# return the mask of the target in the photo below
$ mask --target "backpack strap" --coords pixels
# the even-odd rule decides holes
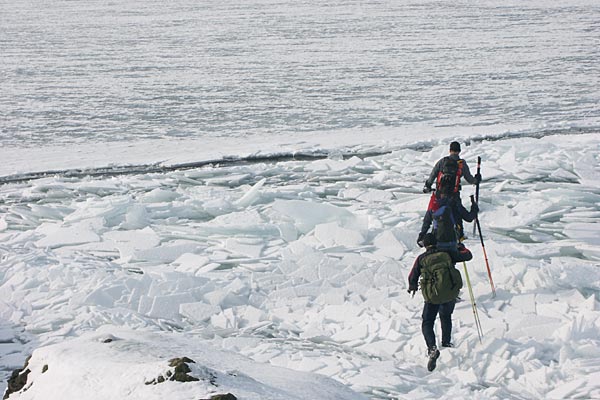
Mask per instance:
[[[454,189],[454,193],[458,193],[461,187],[460,185],[460,181],[462,176],[463,168],[463,159],[459,159],[457,162],[458,166],[458,171],[457,169],[455,184]]]
[[[436,188],[439,188],[440,186],[440,182],[443,175],[443,170],[446,163],[449,158],[449,156],[445,156],[440,164],[440,166],[437,177],[436,182]]]
[[[451,267],[452,262],[448,263],[447,265],[449,274],[449,276],[453,289],[456,285],[456,283],[452,275],[452,269],[451,271],[452,265]],[[450,255],[450,260],[452,261],[452,259]]]

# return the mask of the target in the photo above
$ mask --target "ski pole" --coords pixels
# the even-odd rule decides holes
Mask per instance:
[[[479,180],[476,184],[475,193],[475,202],[478,203],[479,199],[479,182],[480,184]],[[482,157],[478,156],[477,161],[477,174],[476,176],[480,175],[481,167],[481,158]],[[473,227],[473,236],[475,236],[476,232],[476,224],[474,224]]]
[[[481,171],[481,158],[482,157],[478,156],[477,161],[477,171],[476,176],[480,175]],[[475,199],[477,203],[479,199],[479,182],[480,184],[479,180],[476,184]]]
[[[482,343],[482,339],[483,333],[478,313],[474,296],[469,276],[467,269],[466,262],[463,261],[463,265],[468,289],[470,297],[472,308],[473,313],[476,327],[480,343]]]
[[[491,271],[487,255],[483,238],[480,223],[478,217],[476,217],[475,220],[476,227],[477,227],[480,240],[482,247],[484,258],[490,283],[492,292],[492,297],[495,298],[496,296],[495,286],[494,285],[491,273]],[[471,195],[471,201],[474,202],[474,197],[475,196]]]

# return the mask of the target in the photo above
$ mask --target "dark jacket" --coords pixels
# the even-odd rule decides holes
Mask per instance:
[[[450,154],[448,157],[453,159],[457,161],[462,160],[462,175],[468,183],[472,184],[476,184],[477,182],[475,178],[471,173],[467,164],[465,160],[460,158],[457,154]],[[433,183],[437,182],[437,178],[443,167],[445,157],[437,162],[434,167],[428,179],[426,180],[425,185],[430,188],[433,184]]]
[[[477,217],[478,207],[476,204],[472,204],[470,212],[463,206],[459,197],[441,198],[433,197],[431,201],[424,217],[420,233],[420,237],[426,234],[431,226],[433,221],[433,213],[439,209],[442,205],[449,205],[456,221],[463,220],[468,222],[472,222]]]

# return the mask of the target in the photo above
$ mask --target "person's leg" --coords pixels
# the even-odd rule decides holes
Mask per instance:
[[[437,345],[434,331],[434,325],[439,309],[439,305],[437,305],[425,302],[424,305],[422,317],[422,331],[428,350]]]
[[[439,312],[441,324],[442,336],[442,346],[446,345],[450,345],[451,341],[452,329],[452,321],[451,317],[455,307],[456,301],[452,300],[439,306]]]

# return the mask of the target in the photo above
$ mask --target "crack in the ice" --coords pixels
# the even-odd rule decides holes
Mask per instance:
[[[129,165],[83,169],[67,169],[42,171],[11,175],[0,177],[0,185],[11,183],[20,183],[52,176],[58,176],[70,178],[99,177],[107,177],[154,173],[165,173],[175,171],[195,169],[210,166],[220,167],[296,161],[310,161],[328,158],[331,152],[325,149],[306,152],[287,152],[262,155],[253,155],[245,157],[230,157],[186,163],[167,165],[158,163],[152,164]],[[533,132],[509,132],[499,135],[485,135],[468,138],[463,141],[466,146],[475,143],[480,143],[486,141],[494,141],[509,140],[521,138],[534,138],[539,139],[550,136],[563,135],[578,135],[598,133],[600,128],[596,127],[576,128],[571,127],[567,128],[551,129]],[[344,159],[358,157],[362,159],[390,154],[394,151],[409,149],[420,152],[429,152],[440,142],[424,141],[387,150],[358,152],[348,151],[341,154]]]

